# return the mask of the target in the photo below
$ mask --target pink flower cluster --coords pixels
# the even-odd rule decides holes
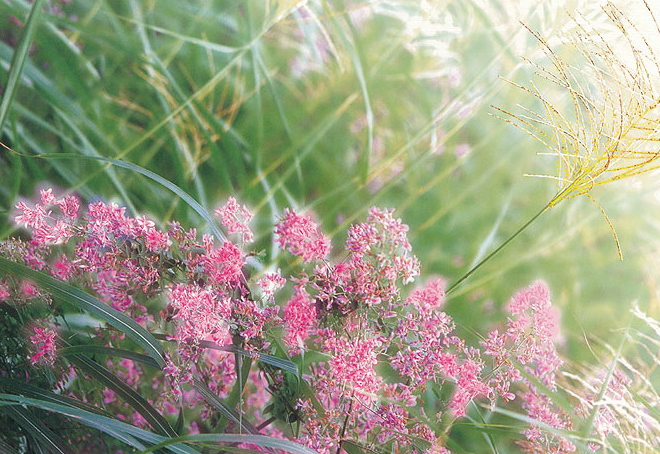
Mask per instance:
[[[510,315],[505,331],[493,330],[479,346],[471,346],[459,336],[453,318],[444,311],[445,280],[434,277],[404,297],[402,289],[420,274],[420,265],[407,238],[408,227],[389,210],[371,207],[365,221],[349,227],[342,260],[330,261],[331,243],[310,215],[287,209],[274,230],[280,247],[301,258],[303,263],[288,280],[279,270],[252,277],[246,258],[254,253],[243,248],[254,238],[248,223],[253,215],[233,198],[215,212],[228,233],[240,235],[239,243],[203,235],[200,240],[195,229],[185,230],[175,221],[162,230],[149,218],[127,216],[125,208],[101,201],[92,203],[79,216],[80,204],[73,195],[58,199],[47,189],[33,208],[21,201],[15,221],[28,227],[33,235],[30,243],[15,241],[13,257],[36,269],[49,271],[52,275],[92,289],[104,302],[136,319],[143,326],[162,333],[171,342],[163,375],[153,379],[153,390],[169,386],[171,393],[155,393],[152,402],[168,414],[177,414],[177,407],[169,401],[172,392],[184,405],[195,406],[204,401],[189,385],[197,377],[220,397],[226,397],[236,379],[236,361],[231,351],[278,354],[279,332],[291,355],[313,353],[306,379],[315,397],[303,393],[277,368],[261,365],[261,375],[252,370],[247,387],[255,393],[247,399],[247,407],[266,428],[273,420],[303,423],[298,440],[321,454],[337,452],[343,439],[369,445],[384,444],[393,452],[450,454],[444,446],[445,433],[436,433],[429,422],[441,418],[444,413],[463,418],[474,400],[507,401],[517,398],[529,417],[560,430],[571,430],[571,421],[536,384],[554,392],[561,362],[554,345],[559,322],[546,285],[539,281],[515,294],[508,307]],[[568,440],[533,425],[525,431],[524,451],[532,453],[570,453],[576,449]],[[56,331],[37,327],[29,339],[36,348],[30,362],[54,363]],[[142,368],[129,360],[108,361],[107,367],[136,391],[148,393]],[[31,282],[0,281],[0,301],[24,301],[44,296]],[[123,336],[98,330],[98,341],[121,348]],[[293,290],[283,308],[276,303],[276,294],[291,280]],[[191,430],[208,430],[204,418],[215,411],[207,406]],[[138,424],[147,424],[142,415],[125,413],[116,405],[117,414]],[[106,406],[115,406],[115,396],[108,390],[104,396]],[[609,415],[600,412],[596,422],[606,427]],[[441,388],[448,397],[442,401],[430,397]],[[285,424],[267,430],[282,436]],[[160,312],[152,302],[163,301],[166,305]],[[423,440],[423,449],[410,442]]]
[[[274,233],[278,236],[277,241],[281,248],[287,249],[292,254],[302,257],[305,262],[322,260],[330,253],[331,247],[330,241],[320,230],[318,226],[310,215],[299,215],[294,211],[289,209],[285,209],[284,216],[276,226]]]
[[[562,363],[558,356],[553,340],[558,335],[558,314],[551,305],[548,288],[544,282],[538,281],[521,290],[511,299],[508,309],[512,316],[509,320],[506,332],[501,334],[495,329],[482,344],[486,355],[490,356],[494,359],[493,376],[489,383],[493,390],[492,400],[497,394],[506,400],[514,399],[515,395],[510,391],[511,383],[520,382],[527,388],[522,395],[522,405],[529,417],[556,429],[563,430],[572,430],[572,422],[568,416],[555,407],[550,396],[537,389],[536,380],[552,391],[556,390],[556,376]],[[527,442],[519,442],[525,452],[541,454],[547,452],[562,454],[574,452],[576,447],[563,437],[555,435],[536,426],[531,426],[525,432]],[[533,379],[525,378],[521,372],[521,367]]]
[[[234,197],[229,197],[226,204],[222,207],[217,209],[215,213],[220,219],[223,226],[225,226],[228,234],[233,234],[237,233],[241,235],[242,241],[247,242],[251,242],[253,239],[253,234],[248,224],[252,216],[252,214],[245,205],[240,205]]]
[[[35,326],[33,329],[33,333],[28,337],[34,354],[30,358],[30,363],[37,364],[52,365],[56,358],[56,345],[55,343],[57,335],[56,331],[52,329]]]
[[[41,204],[36,204],[34,208],[30,208],[25,202],[19,202],[16,207],[20,213],[15,218],[16,223],[20,225],[24,225],[32,230],[32,236],[34,241],[41,244],[56,244],[66,242],[73,234],[72,225],[78,215],[80,204],[77,197],[70,195],[58,200],[52,193],[52,189],[41,190],[40,195]],[[56,219],[51,216],[52,212],[49,208],[56,206],[60,209],[63,219]]]

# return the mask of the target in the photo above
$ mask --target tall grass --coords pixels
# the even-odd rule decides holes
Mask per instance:
[[[600,30],[606,44],[615,31],[632,32],[643,1],[633,11],[609,9],[617,19],[613,30],[602,10],[583,0],[577,24],[556,2],[514,7],[501,0],[422,2],[398,0],[376,1],[143,1],[50,2],[39,17],[30,16],[42,3],[11,0],[0,3],[0,80],[2,84],[0,174],[0,241],[21,234],[11,220],[14,205],[47,183],[75,192],[87,200],[117,201],[135,215],[146,214],[163,225],[172,219],[211,233],[208,219],[185,200],[184,193],[208,212],[231,194],[255,212],[256,246],[264,268],[284,266],[269,231],[287,206],[315,212],[336,246],[343,244],[345,227],[364,217],[370,205],[392,206],[411,228],[409,237],[427,275],[439,274],[454,282],[476,265],[541,208],[582,192],[594,197],[615,228],[626,261],[619,262],[610,227],[588,199],[564,202],[524,232],[452,293],[446,307],[464,336],[476,343],[491,328],[506,321],[501,309],[514,291],[539,276],[547,280],[562,315],[562,354],[574,364],[601,364],[607,350],[637,381],[622,408],[634,414],[604,443],[606,452],[639,452],[655,448],[654,441],[639,435],[644,424],[658,425],[654,407],[656,388],[648,355],[645,366],[624,364],[628,346],[619,354],[604,342],[594,358],[591,342],[631,328],[623,322],[633,299],[657,319],[657,200],[652,176],[640,188],[628,182],[600,188],[595,183],[638,172],[627,166],[611,177],[599,165],[616,157],[617,146],[630,141],[624,134],[607,143],[612,133],[598,127],[628,129],[654,107],[658,71],[601,75],[600,84],[619,84],[600,101],[630,103],[631,111],[624,124],[609,123],[614,113],[592,105],[573,90],[567,95],[556,88],[520,90],[502,78],[526,87],[536,69],[581,56],[556,39],[560,30],[587,34],[586,26]],[[469,421],[455,422],[449,436],[453,452],[516,452],[517,431],[525,422],[517,413],[499,414],[475,407]],[[559,160],[537,155],[549,151],[522,131],[493,118],[495,104],[525,123],[531,121],[516,109],[546,108]],[[54,434],[33,432],[20,439],[30,449],[63,450]],[[591,69],[568,65],[565,83],[589,93]],[[141,172],[112,165],[106,159],[121,160],[152,172],[181,189],[177,194]],[[69,418],[93,421],[97,430],[106,426],[106,415],[89,416],[90,408],[67,409]],[[591,127],[602,141],[593,149],[568,142]],[[614,74],[630,63],[613,48],[610,55],[600,55]],[[165,443],[163,436],[136,432],[127,437],[146,444]],[[553,174],[559,161],[559,190],[547,180],[524,178],[523,174]],[[565,389],[595,386],[581,369]],[[655,51],[655,42],[637,44],[637,64]],[[635,346],[650,353],[657,342],[638,335]],[[43,397],[1,385],[2,391],[36,399]],[[14,337],[20,325],[10,313],[5,324]],[[554,113],[568,111],[577,103],[577,122]],[[106,433],[118,440],[126,428],[112,425]],[[597,155],[588,173],[582,161],[594,150]],[[633,156],[635,166],[652,150],[643,149]],[[64,420],[45,412],[52,429]],[[602,404],[623,412],[604,396]]]

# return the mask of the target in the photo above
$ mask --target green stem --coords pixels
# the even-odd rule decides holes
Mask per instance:
[[[552,206],[550,203],[543,207],[540,211],[531,218],[493,251],[484,258],[461,277],[446,290],[446,294],[450,294],[452,292],[462,283],[483,265],[508,245],[512,241],[525,230],[538,218]]]

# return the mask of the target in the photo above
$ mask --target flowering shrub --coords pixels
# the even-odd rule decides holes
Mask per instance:
[[[625,281],[635,299],[648,261],[642,257],[631,280],[592,248],[544,254],[584,232],[586,242],[600,243],[597,231],[578,229],[589,217],[571,211],[563,228],[546,230],[535,245],[480,281],[461,286],[475,272],[564,201],[582,196],[606,218],[620,254],[619,236],[606,213],[613,205],[600,203],[603,185],[657,169],[660,156],[660,67],[656,2],[574,2],[575,12],[563,15],[561,1],[502,8],[501,2],[320,1],[174,2],[27,2],[2,2],[0,121],[0,452],[174,452],[186,454],[221,452],[276,452],[350,454],[653,452],[660,451],[657,374],[658,324],[636,313],[644,321],[619,332],[622,344],[616,348],[596,337],[608,330],[600,315],[601,286],[582,278],[584,270],[618,276],[607,295],[610,303],[625,301]],[[551,270],[555,290],[578,289],[586,304],[574,311],[575,297],[566,302],[572,328],[560,334],[558,312],[543,281],[529,283],[539,266]],[[31,191],[36,180],[65,182],[86,200],[44,189],[36,202],[16,198]],[[415,239],[428,248],[412,252],[408,228],[391,210],[374,207],[358,219],[375,200],[397,203],[415,227]],[[502,95],[510,98],[494,113],[521,130],[505,135],[483,115],[485,106]],[[539,186],[511,184],[522,172],[557,183],[552,196]],[[254,213],[233,196],[209,215],[206,202],[224,192],[256,201]],[[199,213],[215,236],[197,234],[181,200]],[[643,251],[648,251],[655,223],[644,197]],[[541,201],[536,214],[515,231],[507,221]],[[310,201],[318,212],[277,208],[285,201]],[[526,55],[538,76],[529,81],[514,55]],[[568,362],[594,353],[599,364],[595,369]],[[468,262],[470,269],[457,279],[428,275],[431,268],[448,276]],[[127,207],[98,200],[94,195],[119,193]],[[162,224],[139,214],[145,205],[169,221]],[[529,168],[530,143],[546,163]],[[329,234],[317,220],[335,219],[339,227]],[[615,322],[621,311],[611,304],[605,316]],[[502,317],[499,303],[514,294]],[[525,41],[535,41],[541,52],[532,53]],[[513,83],[495,85],[496,73]],[[632,242],[622,229],[622,245]]]
[[[524,430],[525,441],[518,442],[525,453],[571,453],[576,445],[556,432],[543,429],[572,430],[572,418],[554,405],[547,393],[556,391],[556,378],[561,365],[553,340],[558,335],[558,313],[551,305],[548,287],[540,280],[516,293],[508,306],[510,317],[504,331],[494,330],[473,346],[462,338],[450,315],[444,312],[445,280],[437,276],[403,294],[420,273],[420,265],[407,239],[407,227],[389,210],[372,207],[365,221],[349,227],[344,251],[336,262],[329,259],[331,244],[311,216],[286,209],[274,230],[279,245],[302,259],[287,279],[278,272],[248,272],[247,258],[256,254],[248,249],[253,234],[248,224],[252,214],[232,198],[216,212],[227,233],[238,241],[217,240],[171,221],[163,231],[146,217],[128,217],[124,208],[100,201],[89,204],[82,213],[76,196],[57,198],[48,188],[34,207],[21,201],[15,221],[31,230],[31,241],[11,240],[2,245],[4,256],[93,292],[105,303],[127,315],[168,343],[165,367],[156,374],[133,356],[106,360],[105,367],[129,388],[138,392],[165,415],[178,415],[184,407],[195,410],[186,433],[211,432],[221,426],[228,430],[243,430],[222,419],[198,384],[219,398],[240,402],[240,409],[265,434],[294,439],[322,454],[340,452],[349,445],[373,449],[380,445],[399,453],[447,453],[445,433],[436,432],[434,421],[467,417],[471,404],[493,408],[499,403],[518,402],[532,420],[541,422]],[[82,333],[51,317],[44,317],[28,336],[32,351],[29,362],[41,368],[60,362],[60,386],[70,397],[85,401],[93,398],[82,384],[87,373],[77,362],[58,357],[56,344],[64,345]],[[51,306],[53,315],[62,311],[35,283],[8,276],[0,283],[0,296],[5,303],[19,307],[40,299]],[[96,404],[139,427],[156,429],[145,412],[124,407],[117,389],[105,388]],[[93,332],[93,344],[131,350],[123,333],[88,324],[82,331]],[[254,370],[249,361],[265,355],[293,360],[302,377],[266,361]],[[291,283],[289,300],[280,307],[277,294]],[[245,396],[236,394],[234,383],[245,381]],[[599,427],[610,417],[600,411],[597,416]]]

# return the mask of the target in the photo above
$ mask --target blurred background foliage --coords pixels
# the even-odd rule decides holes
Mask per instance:
[[[594,1],[513,2],[502,0],[308,0],[199,0],[183,2],[167,0],[51,1],[41,18],[1,140],[16,153],[0,150],[0,240],[19,234],[11,221],[12,208],[21,197],[32,198],[36,188],[53,185],[76,192],[88,200],[109,199],[163,223],[174,219],[204,231],[207,227],[188,206],[163,187],[137,173],[89,160],[51,158],[58,153],[111,157],[140,165],[174,182],[211,210],[232,195],[255,210],[256,248],[266,250],[265,265],[279,260],[269,232],[285,206],[314,211],[340,251],[346,227],[375,205],[394,208],[410,227],[411,241],[425,276],[440,275],[454,281],[548,202],[555,190],[552,181],[525,177],[527,173],[554,173],[553,159],[536,155],[544,150],[524,132],[492,116],[492,104],[514,113],[521,106],[539,108],[533,97],[502,79],[524,84],[534,77],[534,67],[522,60],[523,56],[540,65],[548,64],[533,36],[521,26],[520,21],[551,41],[569,28],[569,11],[579,10],[593,24],[605,23]],[[653,175],[593,191],[618,231],[625,260],[620,262],[608,223],[590,200],[574,199],[554,208],[453,294],[446,309],[472,341],[506,319],[501,310],[515,290],[538,278],[549,281],[555,305],[562,311],[562,354],[575,361],[597,361],[587,346],[590,339],[607,339],[627,324],[632,301],[658,316],[658,185]],[[30,3],[23,0],[1,0],[0,5],[0,87],[4,84]]]

